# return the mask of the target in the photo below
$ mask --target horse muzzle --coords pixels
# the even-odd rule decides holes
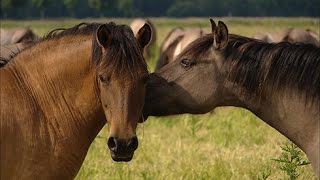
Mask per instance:
[[[111,154],[111,156],[114,161],[121,162],[121,161],[126,162],[131,161],[131,160],[133,157],[134,151],[137,149],[138,145],[138,140],[136,136],[135,136],[127,140],[114,137],[109,137],[107,144]]]

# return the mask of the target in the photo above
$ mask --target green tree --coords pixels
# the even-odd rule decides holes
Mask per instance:
[[[65,5],[69,12],[72,17],[75,17],[75,13],[74,9],[76,4],[77,4],[78,0],[63,0],[63,4]]]
[[[89,7],[94,9],[99,13],[100,17],[102,17],[107,13],[105,12],[112,11],[115,7],[115,1],[113,0],[88,0],[88,3]]]
[[[32,0],[32,4],[36,7],[39,8],[40,12],[40,17],[43,19],[45,17],[45,13],[46,9],[52,2],[52,0]]]
[[[167,11],[167,15],[170,16],[180,17],[187,16],[197,16],[201,15],[201,11],[196,1],[186,1],[178,0],[173,3]]]
[[[125,16],[129,16],[130,17],[140,15],[140,14],[137,8],[133,6],[135,5],[134,4],[133,0],[118,0],[117,3],[117,7],[120,12]]]
[[[5,18],[7,17],[7,13],[10,9],[15,8],[24,7],[22,6],[26,5],[27,1],[23,0],[1,0],[1,10],[4,14]]]
[[[1,8],[6,9],[7,9],[11,7],[11,0],[1,0]]]

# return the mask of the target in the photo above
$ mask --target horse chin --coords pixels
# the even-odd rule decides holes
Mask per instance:
[[[119,162],[127,162],[131,161],[133,157],[133,153],[126,155],[121,154],[121,155],[116,154],[112,152],[111,151],[111,156],[114,161]]]

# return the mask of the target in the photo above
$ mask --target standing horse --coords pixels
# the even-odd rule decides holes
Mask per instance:
[[[174,62],[164,67],[157,72],[152,74],[147,82],[144,115],[145,119],[148,115],[161,116],[186,113],[200,114],[208,112],[219,106],[235,106],[247,109],[295,143],[305,152],[318,176],[319,176],[319,148],[320,98],[320,48],[310,44],[297,44],[283,43],[273,44],[236,35],[229,34],[226,25],[219,21],[218,26],[211,19],[212,33],[200,38],[189,45],[177,58]]]
[[[155,70],[156,71],[158,70],[167,64],[173,61],[187,46],[188,45],[195,40],[204,35],[203,30],[200,28],[194,28],[184,29],[179,27],[172,30],[171,30],[163,42],[160,49],[160,56],[157,62]]]
[[[105,24],[87,24],[83,23],[69,29],[52,31],[49,35],[38,43],[16,55],[7,65],[0,69],[1,87],[1,179],[73,179],[81,166],[90,145],[107,120],[111,132],[107,143],[114,161],[130,161],[138,145],[138,140],[135,133],[138,121],[141,116],[145,91],[145,80],[148,74],[147,66],[142,54],[143,49],[150,39],[151,29],[147,24],[142,27],[136,39],[128,26],[111,23]]]
[[[312,31],[308,29],[307,30],[299,28],[289,28],[280,31],[272,32],[258,33],[252,36],[253,38],[262,40],[270,43],[275,42],[275,43],[280,42],[300,43],[304,43],[313,44],[319,47],[320,47],[319,35],[315,32]]]
[[[0,38],[1,46],[3,45],[7,45],[24,42],[29,41],[33,41],[37,39],[37,37],[33,31],[29,28],[19,28],[7,29],[1,28],[0,31]]]

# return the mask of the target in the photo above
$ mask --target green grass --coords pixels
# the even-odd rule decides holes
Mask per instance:
[[[281,154],[281,147],[289,142],[285,137],[244,109],[229,107],[223,107],[203,115],[184,115],[163,117],[159,118],[151,117],[143,124],[139,124],[137,131],[139,142],[139,147],[136,151],[133,160],[127,163],[117,163],[112,160],[106,145],[109,129],[105,127],[91,145],[86,158],[76,179],[118,180],[127,179],[174,180],[197,179],[255,179],[269,168],[272,172],[268,179],[287,179],[286,174],[278,168],[278,164],[272,160]],[[249,36],[260,31],[269,31],[292,27],[308,28],[319,32],[319,20],[310,18],[213,18],[217,20],[224,20],[231,33]],[[51,29],[59,27],[69,27],[84,21],[88,22],[93,21],[103,22],[112,20],[118,23],[129,23],[131,19],[67,19],[22,21],[6,20],[1,20],[1,27],[29,26],[42,36]],[[183,19],[151,18],[157,28],[157,48],[158,48],[168,32],[173,28],[178,26],[185,27],[203,27],[206,31],[210,32],[209,18],[187,18]],[[311,167],[307,165],[299,170],[300,175],[297,179],[316,179]],[[152,58],[148,61],[151,72],[153,70],[159,49],[154,49]]]
[[[107,127],[103,130],[93,143],[90,149],[87,157],[76,179],[166,179],[170,180],[183,179],[257,179],[258,175],[270,166],[273,174],[268,179],[286,179],[286,174],[277,168],[277,164],[270,159],[278,157],[281,153],[281,146],[289,142],[287,139],[266,124],[262,122],[248,111],[237,108],[218,108],[212,112],[204,115],[182,115],[159,118],[151,117],[144,124],[140,124],[137,130],[140,144],[136,152],[132,161],[128,163],[116,163],[111,160],[108,150],[106,148],[106,141],[108,133]],[[310,165],[301,169],[299,179],[315,179]]]

